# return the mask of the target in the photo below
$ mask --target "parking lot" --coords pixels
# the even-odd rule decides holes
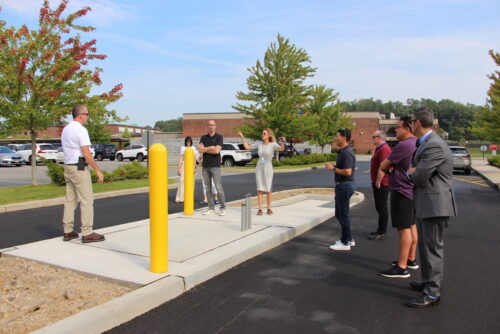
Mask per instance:
[[[27,185],[31,185],[31,166],[27,165],[23,165],[20,167],[0,167],[0,188],[7,187]],[[97,161],[97,163],[101,169],[110,172],[113,170],[126,163],[131,163],[127,160],[120,162],[116,160],[114,161],[105,160],[101,161]],[[38,182],[40,184],[47,184],[51,182],[50,178],[47,175],[47,167],[43,165],[38,165],[36,169]],[[253,170],[245,169],[238,170],[237,168],[232,168],[228,169],[223,169],[222,175],[229,175],[245,173],[253,173]],[[169,159],[169,164],[168,173],[169,177],[176,177],[177,175],[176,159]],[[196,178],[201,178],[201,168],[196,168]],[[145,161],[140,163],[147,167],[147,161]]]

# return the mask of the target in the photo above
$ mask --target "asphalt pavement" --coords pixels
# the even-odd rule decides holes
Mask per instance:
[[[390,228],[386,241],[368,241],[365,236],[376,227],[376,218],[371,191],[368,187],[357,186],[366,196],[365,202],[352,209],[353,234],[357,244],[351,252],[332,252],[328,247],[340,234],[338,222],[332,219],[287,243],[242,264],[139,317],[108,332],[111,333],[371,333],[500,333],[500,295],[496,286],[500,272],[497,262],[500,257],[499,193],[491,188],[477,183],[475,175],[469,176],[457,174],[454,183],[460,215],[453,219],[445,233],[445,279],[441,304],[431,309],[419,310],[404,307],[402,302],[419,295],[407,286],[411,280],[420,278],[418,270],[411,271],[412,277],[408,279],[392,279],[379,276],[378,272],[388,268],[390,261],[398,257],[398,241],[396,232]]]

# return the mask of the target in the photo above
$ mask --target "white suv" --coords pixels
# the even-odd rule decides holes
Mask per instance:
[[[41,161],[40,157],[55,162],[57,158],[57,148],[53,145],[49,143],[36,143],[36,152],[37,160],[36,158],[37,163]],[[32,148],[31,144],[26,144],[19,147],[17,152],[23,156],[24,160],[27,164],[31,164],[32,154]]]
[[[123,161],[124,159],[128,159],[131,161],[137,159],[137,161],[142,161],[145,159],[147,159],[148,153],[146,146],[142,145],[129,145],[129,146],[123,149],[116,152],[116,159],[119,161]]]
[[[235,165],[239,165],[243,166],[244,165],[252,160],[252,155],[250,150],[241,150],[238,143],[224,143],[220,153],[222,161],[223,166],[227,167],[231,167]]]

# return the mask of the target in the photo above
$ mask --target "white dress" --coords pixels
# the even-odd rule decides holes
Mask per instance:
[[[279,150],[279,146],[276,142],[271,142],[265,146],[262,142],[258,147],[258,151],[259,159],[256,168],[256,182],[258,191],[268,192],[272,192],[273,171],[272,160],[275,152]]]
[[[184,202],[184,155],[186,148],[186,146],[182,146],[180,150],[180,154],[182,158],[181,167],[181,173],[178,185],[177,190],[175,201],[178,202]],[[194,150],[195,158],[195,165],[198,158],[199,154],[195,147],[191,146]]]

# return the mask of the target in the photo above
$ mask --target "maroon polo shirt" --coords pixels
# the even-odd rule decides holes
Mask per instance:
[[[385,142],[378,146],[375,151],[371,159],[370,169],[371,183],[375,183],[380,165],[384,160],[388,158],[391,153],[391,149],[389,145]],[[389,183],[387,174],[385,175],[382,180],[381,184],[387,187]]]

